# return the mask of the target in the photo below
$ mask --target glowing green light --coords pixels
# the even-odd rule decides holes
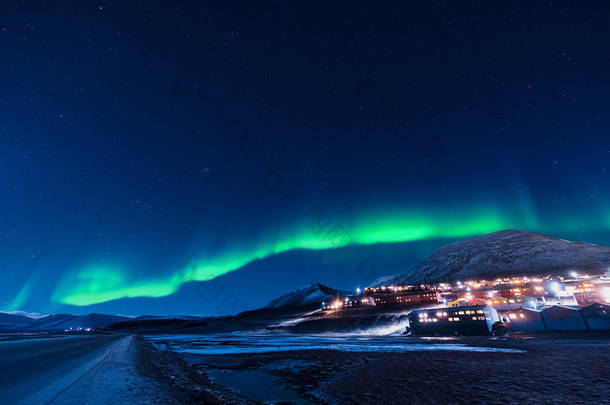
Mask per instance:
[[[392,212],[360,218],[356,221],[335,221],[323,227],[314,227],[301,224],[291,233],[286,233],[248,248],[237,249],[212,256],[197,259],[175,273],[163,279],[151,280],[138,280],[120,268],[105,266],[91,266],[81,269],[76,275],[64,281],[55,292],[54,299],[65,304],[84,306],[129,297],[160,297],[169,295],[177,291],[182,284],[193,281],[206,281],[243,267],[249,263],[277,254],[297,249],[318,250],[339,248],[348,245],[407,242],[433,238],[445,238],[464,237],[492,232],[511,227],[511,223],[494,210],[479,210],[479,213],[463,213],[460,219],[449,218],[445,215],[434,215],[429,213],[413,212],[408,213]]]

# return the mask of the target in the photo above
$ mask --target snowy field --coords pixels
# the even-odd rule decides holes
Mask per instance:
[[[335,350],[347,352],[398,352],[441,351],[518,353],[523,351],[516,349],[466,344],[459,340],[451,338],[419,339],[400,336],[374,336],[352,335],[323,334],[317,335],[296,335],[261,333],[233,333],[213,335],[154,335],[146,337],[161,349],[167,349],[182,353],[212,355],[235,354],[251,354],[303,350]]]

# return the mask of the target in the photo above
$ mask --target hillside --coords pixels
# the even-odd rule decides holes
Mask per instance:
[[[62,331],[66,329],[75,329],[79,328],[84,329],[89,328],[94,329],[99,328],[103,328],[113,323],[127,320],[131,318],[120,316],[93,313],[86,315],[55,314],[33,320],[26,326],[20,329],[24,330],[37,331]]]
[[[0,331],[11,331],[20,329],[26,327],[34,321],[33,319],[26,316],[0,312]]]
[[[438,250],[425,261],[409,271],[402,274],[380,278],[370,285],[414,284],[428,282],[447,281],[477,277],[493,277],[510,273],[529,274],[537,274],[543,272],[562,272],[572,269],[586,269],[592,272],[604,272],[610,265],[610,247],[559,239],[533,233],[516,230],[505,230],[453,243]]]
[[[271,301],[267,304],[266,308],[271,309],[292,309],[312,307],[318,308],[322,302],[330,300],[339,296],[344,296],[349,294],[348,292],[337,290],[321,284],[319,283],[313,283],[289,293],[283,295]]]

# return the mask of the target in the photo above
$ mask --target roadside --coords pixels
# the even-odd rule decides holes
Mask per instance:
[[[156,382],[166,392],[170,393],[176,402],[180,404],[242,404],[247,405],[260,403],[240,396],[232,391],[221,387],[212,382],[196,368],[191,366],[179,355],[170,351],[161,351],[154,348],[151,343],[145,340],[140,335],[134,335],[134,343],[138,349],[134,364],[142,377]]]
[[[48,403],[52,399],[88,372],[97,364],[124,339],[127,335],[108,335],[70,336],[44,337],[5,340],[0,343],[0,395],[3,403],[17,404],[21,403],[28,404]]]
[[[133,404],[152,404],[173,405],[181,403],[163,384],[138,372],[136,362],[138,351],[136,340],[133,335],[124,337],[95,364],[83,374],[46,403],[52,405],[58,404],[65,405],[88,403],[92,405]]]

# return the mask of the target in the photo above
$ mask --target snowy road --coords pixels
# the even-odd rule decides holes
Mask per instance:
[[[111,336],[81,336],[0,342],[0,397],[3,403],[12,404],[126,404],[173,404],[168,394],[154,381],[143,377],[137,372],[135,364],[135,348],[131,336],[115,335]]]

